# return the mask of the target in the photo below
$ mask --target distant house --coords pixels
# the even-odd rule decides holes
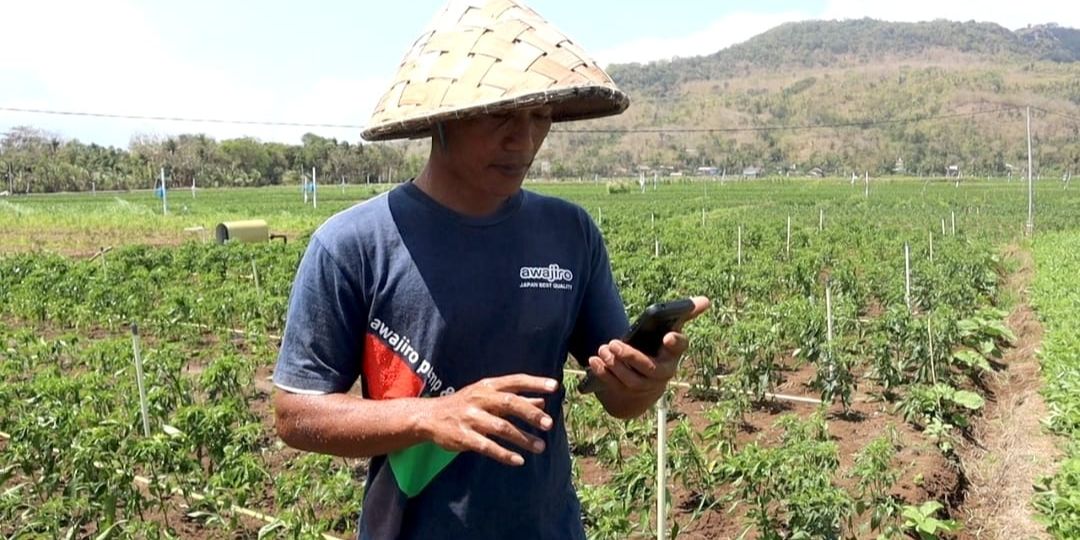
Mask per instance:
[[[898,174],[902,174],[906,172],[906,167],[905,167],[903,159],[898,157],[898,158],[891,172]]]
[[[955,178],[959,177],[960,173],[960,167],[957,165],[949,165],[946,169],[946,178]]]
[[[761,168],[755,167],[747,167],[743,169],[742,176],[744,178],[759,178],[762,172]]]
[[[815,178],[820,178],[824,177],[824,171],[819,167],[814,167],[809,171],[808,176]]]
[[[697,175],[702,176],[716,176],[720,174],[720,171],[718,167],[707,167],[703,166],[697,168]]]

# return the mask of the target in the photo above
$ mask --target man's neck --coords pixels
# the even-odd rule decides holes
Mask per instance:
[[[414,185],[438,203],[460,214],[471,217],[483,217],[493,214],[507,201],[509,197],[477,192],[462,182],[456,182],[451,178],[435,174],[428,164],[414,180]]]

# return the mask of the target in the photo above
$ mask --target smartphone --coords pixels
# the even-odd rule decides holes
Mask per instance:
[[[640,314],[622,340],[629,345],[649,356],[654,357],[659,353],[664,336],[685,320],[695,308],[692,300],[687,298],[666,302],[653,304]],[[593,392],[599,389],[602,384],[589,367],[585,377],[578,386],[578,391],[583,394]]]

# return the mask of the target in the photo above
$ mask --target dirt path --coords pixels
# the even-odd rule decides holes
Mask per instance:
[[[1033,257],[1029,250],[1012,244],[1004,252],[1005,257],[1018,263],[1016,271],[1006,279],[1005,287],[1017,301],[1006,322],[1018,338],[1014,346],[1005,353],[1003,361],[1008,367],[989,378],[988,385],[992,393],[984,417],[976,426],[976,439],[981,444],[966,447],[959,453],[970,483],[965,501],[957,516],[966,526],[960,538],[977,539],[1016,539],[1049,538],[1043,526],[1036,522],[1031,504],[1034,481],[1040,476],[1052,473],[1055,461],[1060,460],[1060,453],[1052,436],[1043,431],[1040,421],[1047,417],[1047,408],[1039,392],[1042,382],[1036,353],[1042,341],[1043,329],[1029,303],[1029,288],[1035,272]]]

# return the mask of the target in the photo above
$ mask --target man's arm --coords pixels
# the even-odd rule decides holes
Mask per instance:
[[[687,350],[688,340],[678,326],[674,331],[665,335],[661,349],[656,359],[650,357],[619,340],[614,340],[600,347],[597,355],[589,358],[588,362],[595,375],[603,384],[596,395],[611,416],[623,419],[635,418],[646,412],[660,397],[666,389],[668,381],[675,376],[681,355]],[[708,309],[710,303],[707,297],[693,297],[695,307],[686,321],[692,320]]]
[[[492,438],[496,438],[534,453],[543,452],[544,444],[541,439],[516,427],[506,418],[517,417],[543,432],[551,428],[553,421],[544,411],[544,398],[522,397],[520,393],[548,394],[557,390],[557,382],[551,379],[519,374],[482,380],[448,396],[436,398],[409,398],[385,400],[369,400],[346,394],[305,395],[277,389],[274,394],[275,422],[278,434],[289,446],[304,450],[346,457],[365,457],[385,454],[429,441],[451,451],[475,451],[508,465],[523,465],[524,459],[520,454],[507,449]]]

